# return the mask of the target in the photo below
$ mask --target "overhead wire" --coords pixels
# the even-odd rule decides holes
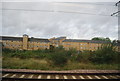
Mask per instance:
[[[100,2],[98,3],[97,1],[96,3],[90,2],[92,3],[88,2],[58,2],[61,3],[70,3],[75,4],[73,3],[78,4],[84,4],[95,5],[99,5],[104,6],[102,5],[107,6],[117,6],[114,4],[115,5],[111,4],[104,4]]]
[[[74,11],[62,11],[58,10],[60,11],[52,10],[37,10],[33,9],[35,10],[31,9],[13,9],[3,8],[0,10],[9,10],[22,11],[34,11],[47,12],[54,12],[67,13],[73,13],[78,14],[82,14],[86,15],[84,14],[89,15],[94,15],[98,16],[97,15],[102,16],[106,16],[117,17],[115,16],[114,16],[102,14],[89,13],[82,12],[76,11],[78,12]]]

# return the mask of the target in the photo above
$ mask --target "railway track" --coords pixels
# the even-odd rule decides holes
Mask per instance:
[[[26,81],[35,81],[33,80],[37,81],[44,80],[48,80],[46,81],[52,80],[56,81],[57,80],[66,81],[70,81],[75,80],[73,81],[77,80],[75,81],[91,80],[97,80],[95,79],[100,80],[114,80],[112,79],[116,80],[120,80],[120,73],[58,73],[54,72],[50,73],[51,72],[47,73],[49,72],[45,73],[47,72],[38,72],[40,73],[36,72],[23,72],[9,71],[3,71],[2,74],[2,81],[21,81],[19,80]]]

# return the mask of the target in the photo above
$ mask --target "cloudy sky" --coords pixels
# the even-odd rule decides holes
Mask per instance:
[[[7,36],[22,36],[23,34],[27,34],[31,37],[46,38],[57,37],[61,36],[65,36],[68,38],[73,39],[90,39],[94,37],[108,37],[113,40],[114,39],[118,39],[118,17],[112,16],[110,16],[110,15],[118,10],[118,7],[114,6],[115,4],[115,2],[101,2],[97,3],[93,2],[51,2],[5,2],[3,3],[2,4],[2,35]]]

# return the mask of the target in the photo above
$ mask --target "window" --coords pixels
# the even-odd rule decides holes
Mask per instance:
[[[47,47],[46,45],[45,47]]]
[[[39,46],[42,47],[44,46]]]
[[[4,46],[6,46],[6,43],[3,43]]]
[[[68,45],[72,45],[69,43],[65,44]]]
[[[48,46],[43,46],[46,47]]]

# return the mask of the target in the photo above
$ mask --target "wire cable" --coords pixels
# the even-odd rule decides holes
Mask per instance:
[[[94,3],[90,2],[92,3],[88,2],[90,3],[85,2],[87,3],[77,2],[58,2],[61,3],[68,3],[69,4],[70,3],[75,4],[73,3],[78,4],[86,4],[93,5],[97,5],[104,6],[102,5],[107,6],[115,6],[117,5],[107,4],[101,4],[100,2],[98,3]]]
[[[89,15],[95,15],[98,16],[96,15],[103,16],[112,16],[110,15],[100,14],[88,13],[81,12],[69,11],[61,11],[49,10],[38,10],[26,9],[10,9],[6,8],[8,9],[3,8],[2,10],[9,10],[22,11],[34,11],[47,12],[54,12],[67,13],[73,13],[78,14],[82,14],[86,15],[84,14]],[[117,16],[113,16],[111,17],[115,17]]]

